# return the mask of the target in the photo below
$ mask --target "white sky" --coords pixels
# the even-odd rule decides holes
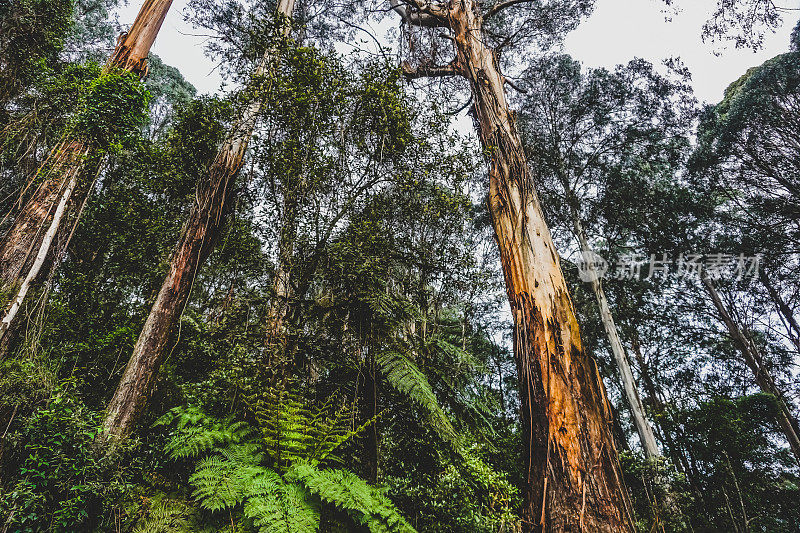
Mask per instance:
[[[701,38],[701,27],[716,4],[716,0],[677,0],[682,11],[672,15],[672,22],[665,21],[664,5],[661,0],[597,0],[595,13],[567,38],[564,50],[591,67],[611,67],[639,56],[657,64],[667,57],[680,57],[692,72],[694,89],[698,99],[712,103],[719,101],[725,88],[749,68],[787,50],[789,35],[796,22],[789,11],[784,25],[777,33],[768,35],[763,49],[757,53],[747,50],[737,50],[731,45],[725,48],[719,43],[704,43]],[[204,37],[194,35],[198,32],[183,21],[183,12],[188,0],[175,0],[153,49],[166,63],[178,67],[188,81],[195,85],[200,93],[214,93],[219,89],[220,79],[215,70],[215,66],[203,53]],[[133,21],[140,4],[139,0],[130,0],[130,4],[120,11],[120,22],[125,28]],[[787,0],[785,5],[800,8],[800,0]]]

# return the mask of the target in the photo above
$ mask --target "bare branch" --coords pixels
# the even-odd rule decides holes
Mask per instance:
[[[411,80],[426,77],[447,77],[459,74],[458,70],[452,62],[446,65],[438,66],[430,66],[422,65],[417,67],[413,67],[405,60],[402,65],[403,76],[408,80]]]
[[[489,19],[501,11],[507,8],[517,4],[535,1],[533,0],[505,0],[499,2],[490,7],[483,17],[484,21]]]
[[[528,94],[528,91],[522,88],[513,82],[509,79],[505,77],[503,77],[503,82],[522,94]]]
[[[453,116],[457,115],[463,111],[465,109],[470,106],[470,105],[473,101],[473,97],[470,93],[470,96],[464,105],[460,106],[457,110],[445,112],[445,114]]]
[[[450,27],[447,18],[447,9],[440,4],[417,0],[389,0],[392,9],[399,14],[407,24],[423,27]]]

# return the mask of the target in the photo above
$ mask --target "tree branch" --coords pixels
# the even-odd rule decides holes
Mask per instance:
[[[411,25],[423,27],[445,27],[449,28],[449,23],[447,19],[447,9],[443,6],[439,4],[426,1],[414,0],[389,0],[391,8],[400,15],[405,22]]]
[[[484,14],[483,19],[487,20],[494,16],[503,10],[514,5],[522,3],[536,1],[534,0],[505,0],[495,4]]]
[[[411,80],[426,77],[445,77],[454,76],[459,73],[457,68],[452,62],[446,65],[440,66],[431,66],[423,65],[416,67],[412,67],[406,60],[402,64],[402,71],[404,76],[407,80]]]
[[[508,85],[512,88],[519,92],[523,94],[528,94],[528,91],[522,88],[513,82],[509,79],[505,77],[503,77],[503,82]]]

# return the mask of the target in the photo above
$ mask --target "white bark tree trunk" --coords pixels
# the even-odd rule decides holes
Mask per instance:
[[[39,274],[45,262],[53,240],[59,229],[66,210],[67,205],[77,184],[78,177],[76,171],[68,180],[66,187],[62,193],[49,227],[45,233],[34,261],[20,286],[5,315],[0,322],[0,342],[2,342],[23,303],[26,296],[33,282]]]
[[[601,274],[597,272],[594,263],[595,255],[589,244],[584,227],[574,204],[570,202],[570,209],[574,230],[579,242],[584,261],[583,268],[587,269],[593,291],[597,300],[604,329],[616,364],[619,371],[626,399],[631,410],[643,450],[648,458],[661,456],[652,427],[647,419],[630,364],[622,343],[607,299],[602,285]]]

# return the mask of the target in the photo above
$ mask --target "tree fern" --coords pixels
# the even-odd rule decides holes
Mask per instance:
[[[489,507],[503,514],[511,515],[511,500],[515,492],[514,488],[503,475],[496,472],[472,451],[464,446],[463,441],[453,427],[447,415],[441,407],[425,375],[409,358],[398,352],[387,351],[378,355],[376,359],[388,382],[396,389],[410,398],[426,410],[433,429],[449,444],[460,459],[458,468],[469,481]],[[464,352],[448,343],[444,344],[452,352]]]
[[[168,454],[174,459],[197,457],[217,447],[231,443],[241,442],[252,433],[252,429],[246,424],[242,422],[222,421],[209,417],[200,410],[194,407],[179,407],[173,409],[157,421],[154,425],[169,425],[175,423],[177,431],[173,433],[165,449]]]
[[[458,436],[451,422],[439,403],[425,375],[408,357],[397,351],[386,351],[377,355],[376,361],[389,384],[398,391],[406,395],[425,410],[433,428],[446,442],[457,443]]]
[[[265,395],[256,417],[263,426],[260,432],[253,431],[248,425],[206,416],[198,409],[178,409],[157,423],[162,426],[173,422],[176,426],[166,447],[174,459],[200,457],[189,480],[194,489],[193,496],[201,508],[212,512],[229,511],[250,520],[260,533],[315,533],[320,527],[320,501],[343,509],[357,522],[376,532],[414,532],[385,494],[346,470],[321,470],[316,467],[319,459],[329,459],[333,450],[365,428],[349,429],[349,411],[338,411],[331,416],[332,401],[316,409],[308,409],[293,393],[273,391]],[[147,522],[156,531],[172,531],[159,527],[156,522]],[[159,515],[165,521],[171,520],[166,512]]]
[[[313,464],[306,462],[297,462],[287,473],[287,479],[296,480],[324,501],[348,512],[354,520],[366,526],[374,533],[414,533],[414,529],[399,513],[389,498],[380,490],[373,487],[351,472],[344,470],[319,470]]]

